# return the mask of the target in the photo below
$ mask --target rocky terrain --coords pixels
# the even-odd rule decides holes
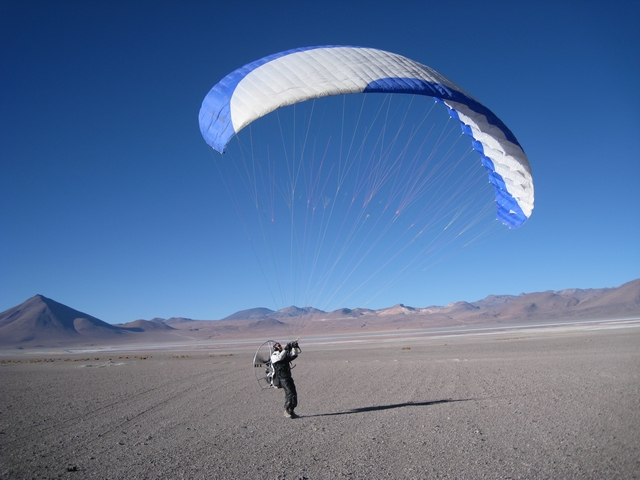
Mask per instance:
[[[148,353],[22,354],[0,359],[0,478],[127,479],[183,478],[200,479],[324,479],[529,478],[631,479],[640,477],[640,388],[639,323],[616,322],[605,327],[580,326],[512,330],[507,333],[455,335],[315,346],[304,344],[293,373],[299,395],[298,420],[283,418],[283,393],[274,389],[260,389],[249,366],[256,346],[230,346],[220,349],[158,350]]]

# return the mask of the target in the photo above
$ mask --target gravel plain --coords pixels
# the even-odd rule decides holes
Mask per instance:
[[[298,420],[283,418],[283,392],[259,389],[251,367],[254,345],[209,349],[43,355],[27,353],[0,357],[0,479],[58,478],[143,479],[169,478],[224,479],[276,479],[581,478],[640,478],[640,329],[636,323],[625,328],[588,329],[561,328],[474,335],[439,336],[399,340],[306,345],[301,339],[302,353],[293,372],[299,394]]]

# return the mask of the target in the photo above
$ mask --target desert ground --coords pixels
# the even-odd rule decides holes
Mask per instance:
[[[302,352],[293,371],[298,390],[300,419],[283,418],[283,391],[259,388],[251,366],[256,343],[201,348],[45,353],[26,352],[0,355],[0,479],[52,478],[154,479],[159,478],[229,479],[448,478],[640,478],[640,322],[623,322],[605,326],[572,326],[464,334],[362,339],[301,339]]]

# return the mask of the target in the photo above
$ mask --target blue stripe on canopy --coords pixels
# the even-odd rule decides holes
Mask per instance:
[[[515,136],[501,120],[486,107],[464,93],[441,84],[431,82],[427,82],[421,79],[411,78],[385,78],[372,83],[365,89],[363,93],[377,92],[382,93],[402,93],[431,96],[440,101],[447,100],[451,100],[465,105],[475,112],[484,115],[489,123],[499,128],[508,140],[516,145],[520,146]],[[459,120],[457,115],[451,116]]]

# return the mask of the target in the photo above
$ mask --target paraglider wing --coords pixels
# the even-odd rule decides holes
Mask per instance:
[[[335,46],[325,46],[295,49],[275,54],[249,64],[233,72],[219,82],[205,97],[199,115],[200,128],[205,141],[219,152],[223,152],[232,137],[251,122],[281,107],[311,99],[340,94],[376,92],[417,94],[430,96],[444,103],[449,109],[450,115],[460,121],[464,132],[472,137],[473,147],[481,153],[483,163],[495,188],[498,218],[508,227],[518,227],[528,219],[533,210],[534,194],[531,170],[527,157],[512,132],[491,111],[454,83],[430,68],[400,55],[370,48]]]

